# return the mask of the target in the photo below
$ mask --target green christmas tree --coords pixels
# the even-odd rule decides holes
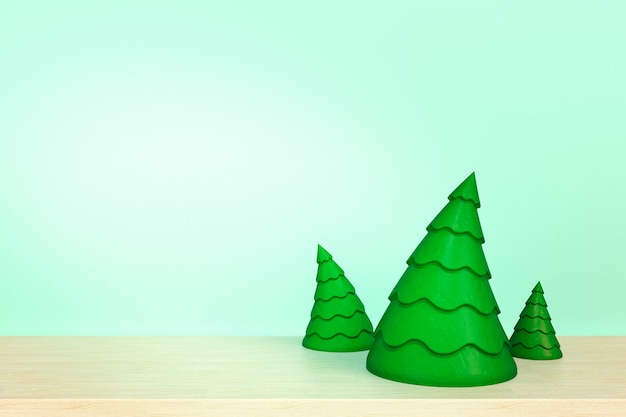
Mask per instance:
[[[491,277],[482,248],[484,238],[477,211],[481,206],[473,173],[449,195],[449,202],[427,227],[428,233],[407,261],[408,267],[389,296],[390,303],[374,333],[375,340],[367,358],[367,369],[376,375],[401,382],[435,386],[473,386],[493,384],[512,379],[518,372],[510,351],[510,344],[498,318],[500,312],[489,283]]]
[[[343,271],[324,248],[318,245],[317,261],[318,265],[316,290],[314,296],[315,301],[311,313],[311,318],[306,330],[306,334],[302,343],[304,347],[316,350],[338,352],[359,351],[369,349],[372,343],[372,324],[365,312],[363,304],[356,294],[355,289],[345,276]]]
[[[551,318],[548,312],[543,289],[539,281],[532,291],[531,295],[526,302],[526,304],[514,329],[514,332],[510,339],[513,356],[526,359],[545,360],[558,359],[563,356],[560,349],[560,345],[555,335],[555,331],[551,323]]]

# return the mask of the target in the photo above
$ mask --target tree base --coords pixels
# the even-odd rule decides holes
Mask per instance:
[[[507,345],[503,344],[501,351],[494,355],[485,353],[473,345],[467,345],[454,353],[440,355],[431,351],[418,341],[411,341],[399,347],[388,346],[379,336],[375,341],[367,358],[367,368],[371,373],[384,378],[400,382],[420,385],[450,387],[464,387],[490,385],[507,381],[515,377],[517,373],[517,368]]]
[[[371,332],[364,330],[355,337],[349,337],[342,334],[338,334],[328,339],[324,339],[315,333],[305,336],[302,343],[303,346],[309,349],[321,351],[334,352],[350,352],[361,351],[370,349],[374,340]]]
[[[537,360],[550,360],[559,359],[563,357],[563,355],[559,347],[555,346],[549,349],[547,349],[542,346],[535,346],[531,348],[528,348],[520,344],[516,344],[512,346],[511,352],[513,356],[524,359]]]

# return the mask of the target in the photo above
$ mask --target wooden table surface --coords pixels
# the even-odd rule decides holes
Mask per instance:
[[[564,359],[552,361],[535,361],[516,359],[519,375],[513,380],[492,386],[465,388],[443,388],[418,386],[390,381],[372,375],[365,368],[366,352],[346,353],[330,353],[307,350],[301,346],[299,337],[0,337],[0,416],[226,416],[352,416],[561,416],[626,416],[626,337],[570,337],[560,336]]]

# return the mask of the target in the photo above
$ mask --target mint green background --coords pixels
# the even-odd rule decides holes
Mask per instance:
[[[425,234],[425,227],[446,203],[446,196],[471,172],[475,170],[483,207],[479,210],[486,239],[484,249],[493,275],[492,286],[501,308],[502,325],[510,332],[534,284],[541,280],[558,335],[626,335],[625,206],[626,102],[625,7],[621,1],[541,1],[267,2],[57,2],[0,2],[0,334],[22,335],[231,334],[304,334],[315,286],[317,242],[329,249],[355,286],[375,324],[388,304],[386,298],[406,267],[405,260]]]

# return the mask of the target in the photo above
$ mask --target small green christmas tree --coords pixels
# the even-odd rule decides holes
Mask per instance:
[[[372,343],[372,324],[365,312],[363,304],[356,294],[355,289],[345,276],[343,271],[324,248],[318,245],[317,261],[318,265],[317,279],[317,285],[314,297],[315,301],[311,313],[311,318],[306,330],[306,334],[302,343],[304,347],[316,350],[336,352],[360,351],[369,349]]]
[[[493,384],[509,380],[516,375],[517,369],[510,351],[510,344],[498,318],[500,312],[489,283],[490,274],[482,248],[484,239],[477,211],[480,203],[473,173],[451,193],[448,203],[427,228],[428,233],[407,261],[408,267],[389,296],[390,303],[374,333],[374,342],[367,358],[367,367],[370,372],[387,379],[416,384],[436,386],[473,386]]]
[[[555,331],[551,323],[551,318],[548,312],[543,289],[540,282],[538,282],[527,301],[525,306],[515,327],[514,332],[510,340],[512,347],[512,354],[516,357],[527,359],[543,360],[558,359],[563,356],[560,349],[560,345],[555,335]]]

